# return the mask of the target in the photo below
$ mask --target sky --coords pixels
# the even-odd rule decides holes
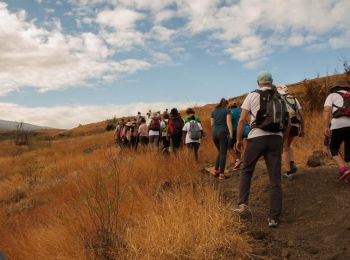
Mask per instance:
[[[25,122],[59,128],[71,128],[79,125],[103,120],[116,116],[135,115],[137,111],[160,110],[175,107],[179,108],[217,102],[223,97],[229,98],[256,90],[256,74],[263,69],[271,71],[275,84],[287,84],[322,75],[328,75],[343,71],[342,61],[350,59],[350,0],[342,0],[157,0],[0,0],[0,119]]]

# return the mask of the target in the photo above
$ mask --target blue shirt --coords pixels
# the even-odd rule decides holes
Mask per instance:
[[[230,110],[232,117],[232,127],[234,131],[236,131],[238,126],[238,122],[241,114],[241,109],[239,108],[234,108],[230,109]]]
[[[226,121],[227,117],[227,114],[230,114],[230,110],[229,110],[225,108],[216,108],[211,114],[211,118],[215,119],[214,120],[214,123],[213,132],[224,132],[228,133],[229,131]]]

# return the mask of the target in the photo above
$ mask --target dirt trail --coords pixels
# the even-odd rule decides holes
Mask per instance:
[[[335,180],[337,168],[333,166],[324,166],[316,168],[300,168],[293,181],[283,180],[283,213],[280,228],[272,229],[267,226],[267,218],[269,197],[267,173],[263,163],[259,162],[253,178],[250,201],[252,215],[251,219],[242,220],[247,228],[241,232],[248,233],[252,238],[252,243],[255,255],[254,259],[350,259],[350,186]],[[226,181],[214,184],[226,202],[232,203],[233,208],[237,201],[239,177],[239,173],[237,173]]]

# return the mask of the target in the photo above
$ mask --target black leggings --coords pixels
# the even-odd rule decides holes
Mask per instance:
[[[228,145],[227,138],[228,134],[226,131],[222,131],[220,132],[214,132],[212,137],[213,139],[213,141],[218,151],[218,154],[216,160],[215,166],[215,170],[219,170],[221,174],[225,172],[226,160]]]
[[[174,152],[175,152],[180,148],[181,144],[182,137],[182,133],[181,132],[178,134],[172,134],[171,137],[172,147]]]
[[[332,132],[330,144],[330,149],[332,156],[337,156],[339,153],[340,147],[343,142],[344,142],[344,158],[345,162],[350,162],[350,127],[344,127],[346,128],[341,128],[332,130]]]

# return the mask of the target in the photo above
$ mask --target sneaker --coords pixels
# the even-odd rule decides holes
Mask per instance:
[[[340,172],[339,173],[338,181],[343,181],[341,180],[347,179],[347,176],[348,178],[350,174],[350,170],[346,170],[348,171]]]
[[[284,175],[283,173],[283,178],[285,179],[292,180],[294,176],[294,174],[290,171],[286,172]]]
[[[277,218],[272,219],[274,218],[268,218],[268,226],[272,228],[274,228],[278,227],[279,223],[279,219]]]
[[[230,177],[224,174],[219,174],[219,180],[224,180],[229,178]]]
[[[298,169],[293,161],[292,163],[291,161],[290,166],[290,170],[291,168],[290,172],[292,173],[296,173]]]
[[[213,176],[215,177],[219,177],[220,174],[219,170],[214,170],[212,173]]]
[[[238,159],[236,159],[235,166],[234,164],[233,171],[237,171],[240,167],[242,163],[242,160]]]
[[[247,217],[252,214],[251,213],[251,212],[248,206],[249,205],[243,204],[239,204],[237,208],[233,210],[233,212],[239,215],[239,216],[245,218],[243,217]]]

